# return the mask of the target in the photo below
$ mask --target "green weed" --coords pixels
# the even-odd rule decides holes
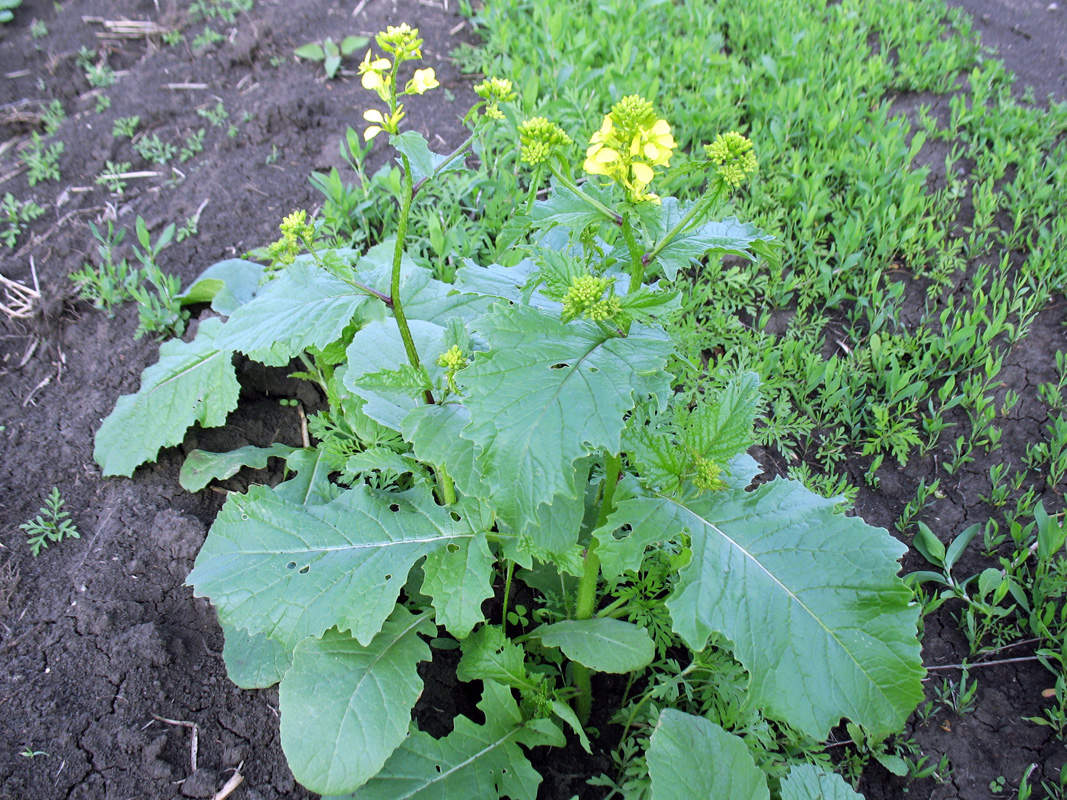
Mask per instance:
[[[57,487],[53,487],[45,505],[40,509],[36,518],[19,526],[27,535],[27,543],[31,549],[32,555],[36,557],[42,549],[47,548],[50,542],[56,543],[68,538],[80,538],[80,534],[69,517],[69,513],[63,510],[64,502]]]

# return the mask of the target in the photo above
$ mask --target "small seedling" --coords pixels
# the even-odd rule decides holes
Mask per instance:
[[[50,754],[44,751],[38,750],[34,750],[31,745],[27,745],[20,751],[19,755],[28,759],[33,760],[39,757],[48,757]]]
[[[18,526],[28,534],[27,542],[34,557],[51,542],[59,542],[66,538],[80,538],[80,534],[69,517],[69,513],[63,510],[64,502],[57,487],[53,487],[45,505],[40,509],[36,518]]]
[[[186,137],[179,154],[179,162],[184,163],[203,151],[203,143],[206,131],[202,128],[196,132]]]
[[[117,163],[107,161],[103,172],[95,179],[95,183],[99,185],[103,185],[112,193],[122,196],[127,183],[122,176],[132,168],[130,162],[121,162]]]
[[[61,103],[58,99],[52,101],[43,110],[41,116],[41,120],[47,135],[53,135],[59,128],[62,123],[66,118],[66,114]]]
[[[114,120],[112,133],[115,138],[131,138],[133,137],[140,122],[140,116],[136,116],[121,117]]]
[[[111,98],[107,95],[97,95],[95,103],[95,109],[96,113],[102,113],[111,107]]]
[[[368,45],[369,39],[363,36],[347,36],[338,44],[328,37],[321,42],[309,43],[295,49],[294,54],[299,57],[311,61],[323,63],[327,79],[333,79],[338,73],[343,58]]]
[[[19,202],[11,193],[5,193],[3,199],[0,203],[0,225],[7,227],[0,228],[0,241],[10,249],[14,249],[16,242],[28,223],[38,218],[44,213],[44,209],[32,201]]]
[[[31,143],[23,150],[21,158],[27,169],[27,181],[31,187],[43,181],[60,181],[60,175],[58,161],[65,148],[64,143],[60,141],[54,142],[46,146],[38,133],[34,132],[31,135]]]
[[[97,244],[100,266],[96,268],[86,263],[81,270],[70,274],[70,278],[78,287],[80,297],[93,303],[95,307],[101,309],[110,314],[112,308],[133,297],[132,293],[142,279],[139,270],[131,269],[126,259],[116,261],[114,251],[121,244],[126,232],[122,227],[116,233],[113,223],[109,221],[106,237],[91,221],[89,225]]]
[[[229,117],[229,114],[226,110],[222,100],[219,100],[213,108],[202,108],[197,110],[197,114],[206,119],[211,123],[212,127],[221,127]]]
[[[48,29],[46,23],[43,21],[38,19],[34,19],[31,24],[30,28],[30,32],[33,39],[38,39],[43,38],[48,35]]]
[[[106,88],[111,86],[115,83],[116,77],[114,70],[105,63],[90,64],[85,71],[86,78],[90,86],[94,88]]]
[[[178,154],[178,149],[174,144],[162,141],[157,134],[150,134],[139,139],[134,145],[134,150],[143,158],[151,163],[165,165]]]
[[[192,45],[194,50],[201,50],[211,45],[224,41],[224,36],[210,27],[206,27],[201,33],[194,38]]]

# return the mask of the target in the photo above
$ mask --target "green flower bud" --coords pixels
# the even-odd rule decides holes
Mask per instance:
[[[524,121],[519,127],[520,142],[522,147],[522,161],[532,165],[543,163],[552,155],[563,148],[573,144],[571,138],[557,125],[542,117],[536,117]]]
[[[696,463],[696,474],[693,481],[694,485],[698,488],[707,491],[721,491],[727,488],[725,482],[720,478],[722,471],[716,462],[699,456]]]
[[[720,134],[713,143],[704,147],[709,160],[716,165],[719,178],[727,185],[735,189],[751,174],[757,171],[758,163],[753,150],[753,143],[738,132],[730,132],[726,134]]]

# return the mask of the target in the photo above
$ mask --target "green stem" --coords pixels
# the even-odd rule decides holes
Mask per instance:
[[[416,370],[421,370],[421,364],[403,307],[400,290],[401,264],[413,197],[413,179],[410,165],[407,155],[401,154],[404,170],[403,182],[400,201],[401,205],[393,258],[390,292],[393,313],[397,323],[409,363]],[[427,404],[433,404],[434,400],[431,391],[427,389],[424,395]]]
[[[589,543],[586,553],[584,569],[577,592],[575,619],[591,619],[596,606],[597,595],[596,591],[600,569],[600,558],[596,551],[596,540]],[[602,527],[613,509],[613,500],[621,470],[621,455],[612,455],[607,457],[603,496],[598,516],[597,528]],[[576,712],[583,725],[588,721],[592,701],[590,669],[576,662],[572,665],[575,686],[578,690]]]
[[[644,256],[643,261],[646,266],[679,234],[684,230],[697,215],[718,202],[723,194],[724,186],[720,181],[712,194],[706,195],[695,203],[684,217]]]
[[[475,138],[475,133],[472,132],[464,142],[451,153],[439,164],[434,169],[433,173],[422,178],[413,188],[413,196],[417,194],[426,183],[434,178],[467,150]]]
[[[506,630],[507,612],[509,601],[511,585],[514,568],[514,561],[508,560],[507,564],[503,604],[501,615],[501,627]]]
[[[436,472],[437,479],[443,505],[454,505],[457,501],[457,497],[454,483],[443,464],[437,467]]]
[[[635,239],[628,215],[624,215],[622,225],[622,232],[630,253],[632,263],[630,281],[627,294],[632,294],[639,289],[643,281],[647,262]]]
[[[618,225],[622,224],[623,218],[618,214],[597,200],[584,193],[573,180],[563,174],[556,164],[550,161],[548,164],[550,170],[562,186],[564,186],[589,205],[603,214],[614,223]]]

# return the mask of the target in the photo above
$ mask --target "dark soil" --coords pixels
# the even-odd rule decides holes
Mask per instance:
[[[292,48],[330,36],[368,34],[404,20],[418,26],[426,40],[424,54],[447,89],[409,102],[409,123],[446,149],[462,137],[460,118],[473,101],[471,81],[452,66],[447,54],[469,34],[455,8],[414,0],[345,3],[264,0],[223,30],[228,40],[195,53],[188,44],[204,25],[192,25],[177,48],[144,39],[99,38],[106,20],[133,19],[181,25],[174,1],[96,0],[64,4],[25,0],[13,23],[0,28],[0,188],[48,209],[14,250],[0,249],[0,275],[40,290],[33,316],[0,322],[0,800],[212,797],[237,770],[245,778],[235,800],[309,796],[293,780],[279,746],[276,690],[245,692],[229,683],[220,654],[222,639],[212,609],[182,584],[222,500],[216,492],[185,493],[176,477],[185,453],[205,443],[221,449],[239,444],[300,443],[298,417],[264,395],[287,392],[274,376],[245,376],[251,411],[217,432],[191,436],[130,479],[102,479],[92,456],[93,435],[119,395],[136,391],[141,370],[157,358],[154,343],[134,340],[136,308],[126,303],[112,319],[76,299],[68,274],[96,257],[87,222],[113,221],[130,229],[139,214],[155,233],[202,210],[196,235],[163,251],[160,264],[188,284],[204,267],[275,239],[280,218],[296,208],[314,209],[321,201],[306,179],[310,171],[342,167],[337,148],[347,125],[358,126],[366,95],[351,72],[326,82],[318,65],[293,61]],[[962,718],[941,714],[910,732],[933,761],[946,752],[955,770],[950,784],[912,784],[913,796],[976,799],[990,796],[989,782],[1002,774],[1015,782],[1031,762],[1038,765],[1034,777],[1054,778],[1065,757],[1062,741],[1022,718],[1041,714],[1050,673],[1029,662],[981,669],[978,710]],[[1067,98],[1067,13],[1043,1],[966,0],[981,35],[1040,97]],[[10,148],[37,127],[31,115],[54,98],[68,110],[57,137],[66,143],[59,182],[29,187]],[[1014,350],[1005,378],[1017,391],[1053,377],[1051,353],[1063,347],[1063,307],[1044,312],[1030,336]],[[206,126],[205,150],[175,172],[145,164],[127,141],[110,136],[114,119],[137,114],[143,129],[175,142]],[[81,535],[31,557],[18,524],[34,517],[53,486],[59,487]],[[857,511],[872,523],[890,527],[927,467],[918,462],[857,503]],[[974,482],[987,465],[975,464],[939,507],[943,530],[958,530],[983,517]],[[572,764],[556,752],[540,762],[545,798],[595,797],[578,776],[593,764]],[[925,660],[931,666],[959,663],[967,646],[948,614],[927,620]],[[1022,404],[1007,425],[1001,459],[1018,460],[1026,443],[1041,436],[1045,412]],[[111,89],[93,90],[74,61],[80,47],[105,46],[120,79]],[[420,717],[470,709],[445,671],[429,675]],[[118,202],[93,182],[108,160],[162,173],[160,177],[133,180]],[[901,796],[903,783],[872,766],[865,789],[869,798]],[[198,113],[221,100],[230,116],[225,125],[212,128]],[[34,18],[47,24],[48,36],[32,39],[29,25]],[[383,145],[373,152],[369,172],[386,160]],[[112,98],[109,110],[93,111],[101,92]]]

